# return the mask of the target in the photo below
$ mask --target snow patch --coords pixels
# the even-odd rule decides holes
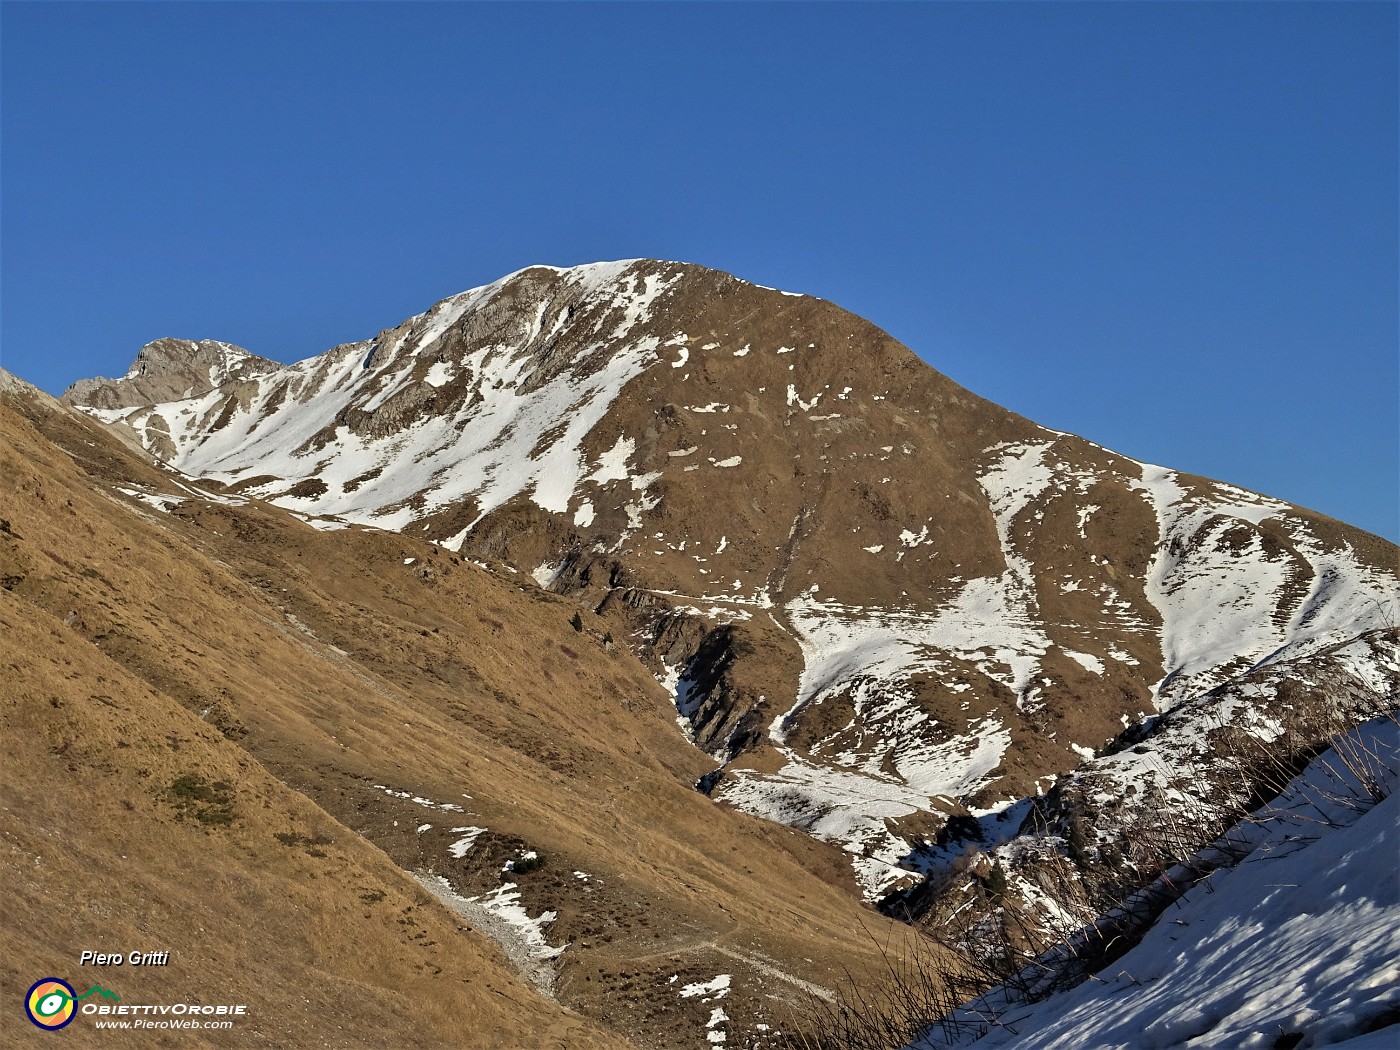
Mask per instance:
[[[1034,1048],[1048,1047],[1157,1048],[1275,1046],[1280,1035],[1296,1034],[1302,1046],[1393,1047],[1395,1027],[1367,1030],[1400,1007],[1400,885],[1395,878],[1395,858],[1400,852],[1400,794],[1395,793],[1400,762],[1400,726],[1384,718],[1353,730],[1345,739],[1380,759],[1371,769],[1383,773],[1390,795],[1372,807],[1349,765],[1333,751],[1318,757],[1281,797],[1235,828],[1229,838],[1252,852],[1236,867],[1219,870],[1173,905],[1135,947],[1096,978],[1032,1006],[1001,988],[957,1012],[970,1031],[950,1042],[935,1028],[913,1046],[921,1050],[955,1046]]]
[[[731,987],[732,979],[731,974],[720,974],[708,982],[687,984],[680,989],[679,994],[682,998],[690,998],[701,997],[705,1002],[726,998]]]
[[[562,561],[554,565],[546,563],[541,564],[531,571],[530,575],[541,588],[548,589],[558,578],[567,563]]]
[[[1105,672],[1105,667],[1101,660],[1092,655],[1065,649],[1064,654],[1093,674],[1102,676]]]

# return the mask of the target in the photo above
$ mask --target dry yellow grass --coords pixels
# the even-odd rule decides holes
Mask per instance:
[[[7,656],[0,668],[5,792],[0,817],[6,883],[16,886],[1,934],[0,982],[12,1003],[34,979],[51,974],[76,982],[82,948],[171,950],[167,970],[100,975],[128,999],[163,994],[248,1002],[249,1018],[210,1044],[491,1046],[698,1045],[709,1008],[675,994],[679,983],[735,974],[726,1009],[735,1028],[775,1019],[772,1000],[796,999],[799,980],[833,987],[845,972],[877,969],[875,939],[904,932],[857,904],[844,857],[800,834],[717,807],[690,787],[712,762],[680,738],[667,697],[636,659],[601,639],[618,621],[585,613],[585,631],[569,626],[576,605],[407,537],[359,530],[322,535],[274,508],[189,501],[165,515],[115,490],[137,484],[172,491],[169,477],[69,411],[12,397],[0,410],[0,478],[9,533],[0,532],[0,606]],[[556,910],[548,942],[570,945],[558,962],[557,1005],[518,979],[495,946],[428,897],[404,872],[438,871],[463,895],[498,887],[503,862],[527,848],[546,858],[541,870],[513,877],[530,914]],[[229,784],[231,823],[219,824],[218,804],[182,801],[174,784]],[[460,861],[446,850],[460,824],[490,829]],[[378,786],[464,808],[431,811]],[[0,1032],[28,1025],[14,1010]]]

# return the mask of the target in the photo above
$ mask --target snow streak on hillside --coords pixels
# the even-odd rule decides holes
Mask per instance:
[[[1147,594],[1162,616],[1161,641],[1166,676],[1158,689],[1158,708],[1164,710],[1262,663],[1294,658],[1357,635],[1400,623],[1400,605],[1393,580],[1359,562],[1349,548],[1326,550],[1300,521],[1290,521],[1291,548],[1267,544],[1265,535],[1249,526],[1288,515],[1289,505],[1227,485],[1213,484],[1210,495],[1189,494],[1170,470],[1142,464],[1142,480],[1135,485],[1152,499],[1162,534],[1147,582]]]

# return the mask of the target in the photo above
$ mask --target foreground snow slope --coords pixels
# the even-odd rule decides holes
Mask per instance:
[[[1400,778],[1400,729],[1392,719],[1362,726],[1312,764],[1277,801],[1231,833],[1234,840],[1254,843],[1253,851],[1236,867],[1218,871],[1163,914],[1141,943],[1096,978],[1032,1006],[1008,1005],[1003,994],[993,993],[961,1014],[971,1030],[951,1043],[936,1034],[916,1045],[920,1050],[962,1045],[1071,1050],[1160,1050],[1214,1047],[1252,1048],[1346,1046],[1355,1050],[1400,1046],[1400,796],[1393,791]],[[1390,795],[1375,805],[1351,770],[1360,755]]]

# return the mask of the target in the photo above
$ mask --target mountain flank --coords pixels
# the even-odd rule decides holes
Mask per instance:
[[[122,408],[131,379],[88,385],[67,395],[101,419],[134,427],[148,448],[181,470],[284,507],[325,529],[351,522],[416,535],[468,556],[530,573],[543,586],[627,621],[625,637],[671,691],[690,737],[716,761],[705,782],[714,798],[842,844],[872,901],[902,887],[924,865],[924,845],[952,816],[975,817],[1036,795],[1132,727],[1251,672],[1396,623],[1396,548],[1375,537],[1269,497],[1128,459],[1080,438],[1048,430],[963,390],[870,323],[820,299],[762,288],[702,267],[642,260],[563,269],[534,267],[449,299],[374,338],[183,399]]]
[[[1338,732],[1397,706],[1400,695],[1400,551],[1376,536],[1264,495],[1132,459],[1025,419],[964,390],[872,324],[832,304],[686,264],[636,260],[569,268],[533,267],[449,298],[392,328],[287,366],[222,342],[162,339],[142,349],[126,377],[79,381],[56,403],[10,379],[2,391],[15,505],[3,540],[5,600],[49,633],[29,640],[39,653],[77,644],[91,663],[65,686],[73,704],[160,703],[215,752],[167,731],[159,765],[63,736],[62,710],[28,693],[26,741],[69,814],[82,814],[83,772],[103,762],[131,777],[130,802],[216,867],[230,850],[248,871],[289,850],[329,896],[298,914],[319,915],[358,874],[316,869],[343,840],[415,910],[396,912],[385,949],[445,1006],[423,1045],[454,1045],[463,989],[524,995],[530,1009],[500,1012],[499,1045],[784,1046],[799,1012],[834,995],[848,973],[889,982],[891,950],[924,930],[946,945],[948,973],[974,974],[992,955],[1008,966],[1119,905],[1258,803],[1280,769],[1301,770]],[[365,886],[336,932],[378,928],[381,885]],[[413,953],[465,940],[459,971]],[[130,701],[95,680],[107,663],[133,683]],[[276,822],[250,798],[325,819]],[[391,967],[373,975],[387,1004],[400,987]],[[241,787],[224,767],[233,759],[264,788]]]

